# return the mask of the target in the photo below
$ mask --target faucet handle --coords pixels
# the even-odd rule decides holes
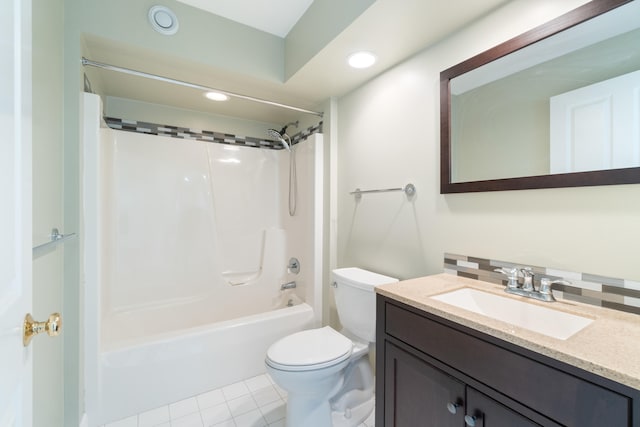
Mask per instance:
[[[517,288],[518,286],[518,269],[514,267],[510,268],[503,267],[499,268],[493,270],[496,272],[498,272],[506,275],[508,279],[508,285],[507,283],[508,288]]]
[[[559,284],[569,286],[573,283],[561,279],[553,280],[544,276],[540,281],[540,285],[539,292],[544,295],[552,295],[552,284]]]
[[[525,278],[528,277],[533,277],[534,275],[534,274],[531,267],[526,267],[519,269],[519,270]]]
[[[501,267],[502,268],[497,268],[493,270],[496,272],[498,272],[507,275],[508,277],[515,276],[517,275],[518,269],[514,267],[513,268]]]
[[[531,291],[535,290],[533,284],[533,278],[534,274],[531,267],[525,267],[518,270],[522,273],[523,278],[523,282],[522,289],[526,291]]]

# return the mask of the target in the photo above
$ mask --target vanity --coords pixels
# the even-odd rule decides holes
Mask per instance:
[[[542,302],[507,294],[504,286],[449,274],[440,274],[377,287],[376,398],[376,426],[397,426],[485,426],[566,426],[595,427],[640,426],[640,318],[636,315],[568,301]],[[525,325],[537,324],[536,319],[525,320],[522,326],[486,315],[443,301],[460,291],[489,294],[489,298],[505,298],[518,304],[532,305],[577,318],[585,319],[587,323],[561,337],[553,336],[553,322],[536,332]],[[519,316],[514,310],[509,316]]]

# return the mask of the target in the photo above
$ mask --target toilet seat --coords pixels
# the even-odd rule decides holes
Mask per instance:
[[[302,331],[285,337],[273,344],[267,351],[266,363],[276,369],[288,371],[305,371],[321,369],[338,364],[351,356],[353,345],[352,341],[328,326],[321,328]]]

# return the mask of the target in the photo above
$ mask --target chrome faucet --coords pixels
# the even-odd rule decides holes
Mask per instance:
[[[296,288],[296,286],[297,286],[295,281],[292,281],[281,285],[281,290],[284,291],[284,290]]]
[[[530,291],[528,292],[535,291],[535,289],[533,284],[533,280],[534,274],[529,266],[524,268],[520,269],[521,274],[522,272],[523,280],[522,289],[525,291]]]
[[[507,268],[504,267],[493,270],[495,271],[507,275],[508,281],[505,292],[538,300],[552,303],[555,299],[552,293],[552,288],[553,284],[571,285],[570,282],[563,280],[554,280],[546,277],[540,278],[540,286],[536,290],[534,283],[534,274],[531,267],[517,268]],[[522,285],[518,281],[518,272],[522,277]]]

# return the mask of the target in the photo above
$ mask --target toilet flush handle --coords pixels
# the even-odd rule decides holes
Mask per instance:
[[[337,281],[336,283],[335,281],[331,283],[331,286],[335,288],[337,288],[338,284],[337,286]]]

